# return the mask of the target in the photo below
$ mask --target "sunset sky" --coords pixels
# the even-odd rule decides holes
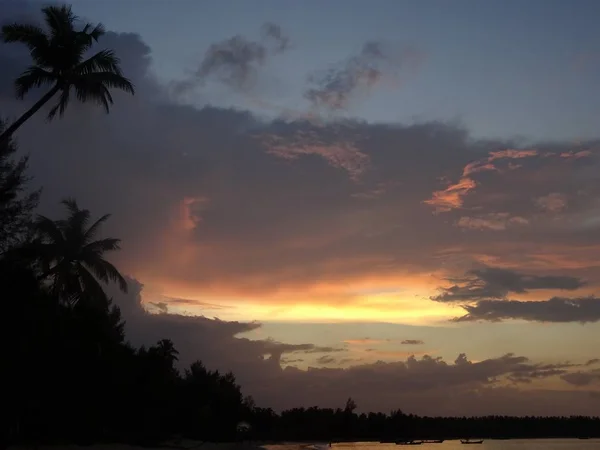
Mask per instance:
[[[105,234],[123,239],[123,250],[111,259],[132,281],[128,296],[114,295],[127,320],[127,335],[136,345],[171,336],[186,363],[200,357],[209,367],[235,371],[243,389],[259,404],[279,408],[294,406],[340,406],[353,395],[361,410],[401,409],[420,414],[600,414],[600,180],[600,3],[596,1],[514,0],[243,1],[75,0],[72,8],[82,19],[104,23],[109,31],[97,48],[114,48],[138,92],[133,98],[118,94],[110,116],[94,106],[73,103],[62,121],[46,123],[42,114],[24,125],[16,136],[22,150],[30,154],[32,186],[43,186],[41,213],[59,217],[58,200],[70,195],[96,215],[113,213]],[[26,49],[0,44],[0,114],[13,117],[33,103],[39,93],[17,102],[11,80],[29,64]],[[0,19],[36,21],[40,4],[32,1],[0,0]]]

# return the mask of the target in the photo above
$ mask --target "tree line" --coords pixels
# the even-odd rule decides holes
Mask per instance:
[[[74,199],[64,199],[65,217],[55,219],[35,214],[41,192],[29,189],[28,157],[18,157],[14,133],[36,112],[58,95],[58,102],[48,110],[48,118],[63,114],[73,93],[79,101],[96,101],[108,111],[112,100],[110,89],[119,89],[134,94],[133,84],[122,75],[117,57],[111,49],[86,56],[105,31],[102,25],[85,24],[80,26],[69,5],[42,8],[43,26],[11,23],[2,27],[3,41],[25,44],[34,63],[15,82],[17,98],[23,98],[29,90],[49,84],[51,89],[14,123],[0,122],[0,298],[3,307],[0,322],[3,346],[1,378],[1,444],[124,442],[150,444],[176,436],[200,440],[229,441],[236,439],[282,440],[349,440],[417,438],[486,437],[599,436],[600,419],[581,417],[518,418],[512,417],[446,418],[417,417],[400,412],[358,414],[352,398],[341,408],[296,408],[278,413],[274,409],[256,406],[251,397],[245,397],[233,374],[207,368],[199,360],[181,372],[177,367],[178,351],[168,336],[151,346],[135,348],[126,339],[126,327],[119,309],[105,293],[104,284],[115,281],[123,291],[127,290],[126,280],[104,255],[119,250],[120,239],[100,237],[101,226],[111,217],[105,214],[94,221],[89,210],[80,207]]]

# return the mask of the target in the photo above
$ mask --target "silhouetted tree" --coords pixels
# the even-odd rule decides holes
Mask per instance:
[[[60,94],[58,101],[48,112],[48,121],[57,115],[62,116],[70,100],[72,91],[80,102],[92,101],[102,105],[108,113],[113,100],[109,89],[119,89],[134,95],[134,88],[131,82],[123,76],[119,65],[120,61],[111,50],[102,50],[84,60],[88,51],[105,33],[103,25],[86,24],[80,29],[75,29],[75,23],[78,19],[69,5],[57,6],[42,7],[46,30],[36,25],[15,23],[2,26],[1,36],[5,43],[22,43],[28,47],[34,64],[22,73],[15,81],[16,95],[21,100],[33,88],[50,85],[51,89],[27,111],[0,134],[0,142],[4,141],[57,94]]]
[[[12,138],[0,143],[0,255],[4,254],[7,250],[23,242],[31,230],[30,224],[33,211],[38,203],[40,191],[26,192],[26,185],[29,180],[26,174],[29,159],[25,156],[15,161],[14,156],[17,148]],[[4,121],[0,119],[0,133],[6,127]]]
[[[120,239],[110,238],[94,240],[101,226],[110,216],[109,214],[102,216],[89,227],[90,210],[80,209],[74,199],[68,199],[61,202],[66,206],[69,216],[64,220],[55,221],[43,216],[38,216],[34,224],[37,237],[32,243],[24,247],[23,254],[38,261],[42,272],[39,279],[50,279],[52,291],[61,299],[72,305],[76,303],[84,296],[90,299],[105,299],[105,294],[100,282],[116,281],[123,292],[127,292],[127,282],[115,267],[104,259],[104,253],[119,249]]]

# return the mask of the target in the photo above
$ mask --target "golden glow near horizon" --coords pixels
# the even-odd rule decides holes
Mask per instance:
[[[403,289],[398,292],[389,292],[382,288],[379,294],[375,288],[364,294],[354,294],[350,297],[340,297],[331,291],[331,298],[322,292],[317,296],[318,300],[311,299],[310,293],[289,295],[284,294],[266,297],[250,297],[238,298],[230,296],[206,295],[195,296],[187,290],[170,290],[163,293],[161,299],[151,293],[143,293],[143,301],[149,309],[153,310],[152,305],[164,301],[170,313],[182,313],[194,315],[217,316],[224,320],[246,321],[250,320],[267,321],[335,322],[353,321],[403,323],[410,324],[429,324],[454,317],[460,313],[453,305],[430,301],[429,297],[435,293],[429,289]]]

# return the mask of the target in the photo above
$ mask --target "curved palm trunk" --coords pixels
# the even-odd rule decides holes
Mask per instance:
[[[14,132],[30,118],[60,90],[60,86],[57,84],[27,111],[18,119],[2,132],[0,136],[0,144],[4,143],[7,140],[11,137]]]

